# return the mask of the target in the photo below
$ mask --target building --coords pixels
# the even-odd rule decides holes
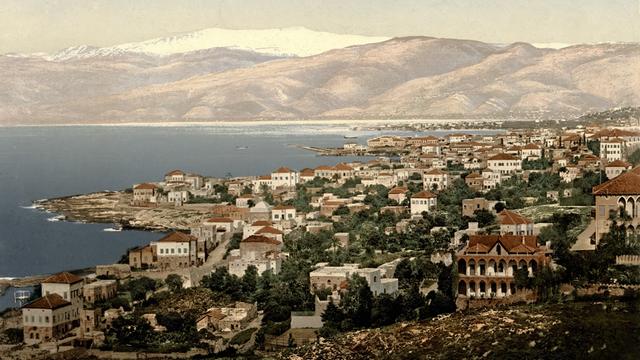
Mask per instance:
[[[594,250],[604,235],[609,232],[612,221],[612,216],[617,219],[617,223],[626,227],[629,235],[635,235],[639,234],[640,228],[640,166],[628,171],[593,188],[592,193],[595,198],[595,219],[579,237],[572,250]],[[619,216],[622,214],[626,215],[623,217]]]
[[[498,222],[500,225],[500,233],[503,235],[533,235],[534,225],[532,221],[512,211],[505,209],[498,213]]]
[[[605,166],[605,173],[608,179],[612,179],[626,171],[631,170],[632,166],[631,164],[625,161],[620,160],[616,160],[609,163]]]
[[[395,187],[388,192],[388,198],[395,201],[399,204],[402,204],[407,197],[408,189],[405,187]]]
[[[42,294],[45,296],[52,294],[56,294],[61,295],[62,299],[71,303],[68,314],[69,314],[69,319],[74,326],[79,326],[79,320],[80,312],[83,307],[83,291],[84,279],[68,272],[60,272],[62,273],[55,274],[45,279],[41,284]]]
[[[512,174],[522,170],[521,164],[521,160],[515,156],[504,153],[502,153],[493,156],[487,159],[487,165],[488,169],[498,172],[501,174],[506,175]]]
[[[166,183],[184,183],[185,181],[185,175],[186,175],[183,171],[179,170],[175,170],[168,172],[164,177]]]
[[[37,299],[23,306],[22,311],[22,315],[24,342],[28,345],[51,341],[60,338],[67,333],[77,325],[79,314],[74,315],[76,310],[72,303],[56,293],[51,293]]]
[[[519,290],[515,282],[515,275],[518,269],[527,269],[530,276],[547,263],[545,249],[537,244],[537,237],[533,236],[501,235],[471,235],[466,245],[457,253],[459,278],[458,285],[458,296],[470,298],[501,298],[516,294]]]
[[[299,182],[299,174],[296,172],[285,167],[281,167],[271,173],[271,189],[284,188],[294,188]]]
[[[132,205],[137,206],[148,206],[157,204],[157,197],[159,188],[156,185],[148,183],[139,184],[133,187],[133,198]]]
[[[229,273],[237,276],[242,277],[249,266],[256,266],[259,275],[266,271],[270,271],[274,274],[279,273],[282,259],[281,252],[282,246],[282,242],[267,236],[255,234],[248,237],[240,242],[240,248],[236,250],[232,250],[228,259],[228,269]]]
[[[410,200],[411,214],[414,215],[419,215],[425,212],[429,212],[433,210],[437,205],[437,197],[432,193],[427,191],[423,191],[413,195]]]
[[[449,177],[448,173],[439,169],[434,168],[427,171],[422,175],[424,190],[435,191],[443,190],[447,188],[449,184]]]
[[[136,269],[145,269],[154,267],[157,263],[156,247],[152,247],[151,245],[146,245],[133,248],[128,252],[129,264],[131,268]]]
[[[186,268],[196,265],[197,257],[197,239],[193,236],[185,234],[181,232],[173,232],[150,244],[156,247],[158,263],[158,267],[163,270],[172,270],[182,268]]]
[[[91,304],[113,298],[117,296],[117,285],[116,280],[99,280],[85,285],[83,290],[84,302]]]
[[[482,175],[476,172],[475,172],[468,174],[464,179],[467,186],[468,186],[473,190],[477,192],[482,191],[484,188],[484,179]]]
[[[205,329],[211,330],[215,332],[238,332],[245,329],[258,315],[257,308],[257,304],[241,302],[236,302],[233,307],[216,307],[208,309],[206,313],[199,317],[196,321],[196,330],[199,331]]]
[[[521,156],[522,160],[537,160],[542,158],[543,156],[543,150],[541,146],[537,144],[531,143],[530,143],[521,148]]]
[[[285,220],[294,220],[296,217],[296,209],[294,206],[284,205],[278,205],[273,207],[271,213],[272,221],[277,222]]]
[[[479,198],[467,199],[462,199],[462,215],[468,217],[474,217],[476,211],[480,210],[484,210],[491,211],[495,213],[495,206],[497,203],[497,201],[488,200],[484,198],[480,197]]]
[[[327,289],[334,291],[345,289],[349,279],[355,274],[364,278],[369,286],[370,289],[374,295],[385,294],[394,294],[398,289],[398,279],[387,277],[387,273],[385,269],[381,268],[359,268],[359,264],[345,264],[342,266],[328,266],[328,263],[319,263],[313,271],[309,273],[310,283],[310,291],[313,293],[323,289]]]

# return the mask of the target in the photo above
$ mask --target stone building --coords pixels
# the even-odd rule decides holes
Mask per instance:
[[[144,246],[136,247],[128,251],[129,264],[131,268],[136,269],[143,269],[155,267],[157,263],[156,247],[149,245]]]
[[[60,338],[76,326],[79,314],[74,315],[76,309],[72,303],[56,293],[50,293],[27,304],[22,309],[22,315],[24,342],[28,345],[51,341]]]
[[[83,292],[84,280],[80,277],[67,272],[60,272],[62,273],[55,274],[45,279],[41,284],[42,294],[45,296],[52,294],[56,294],[61,295],[62,299],[71,303],[68,314],[70,320],[74,326],[79,326],[79,320],[80,312],[83,307]]]
[[[156,247],[157,251],[158,267],[163,270],[171,270],[193,266],[197,265],[197,238],[180,232],[172,232],[159,240],[150,244]]]
[[[500,225],[500,233],[503,235],[533,235],[534,229],[534,225],[532,221],[510,210],[504,209],[498,215],[498,222]]]
[[[134,186],[133,191],[133,197],[132,206],[149,206],[157,204],[157,198],[159,189],[156,185],[148,183],[142,183]]]
[[[547,263],[545,248],[538,245],[536,236],[498,235],[471,235],[466,245],[457,254],[459,278],[458,285],[458,296],[478,298],[500,298],[515,294],[518,290],[515,281],[515,275],[518,269],[525,268],[530,275]]]
[[[337,291],[344,290],[349,279],[355,274],[359,275],[365,279],[370,289],[374,295],[395,293],[398,289],[398,279],[389,277],[385,268],[359,268],[359,264],[345,264],[342,266],[328,266],[328,263],[318,263],[313,271],[309,273],[310,283],[310,290],[312,293],[324,289],[328,289],[332,291]]]
[[[116,280],[99,280],[85,285],[83,290],[83,294],[85,303],[93,304],[93,303],[106,300],[113,298],[117,296],[117,285]]]
[[[419,215],[423,212],[430,212],[436,207],[437,203],[437,197],[433,193],[426,191],[422,191],[415,194],[411,197],[410,201],[411,215]]]

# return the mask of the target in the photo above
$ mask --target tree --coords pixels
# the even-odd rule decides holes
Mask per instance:
[[[165,281],[170,291],[174,293],[179,292],[183,287],[183,280],[181,276],[176,274],[170,274],[166,277]]]
[[[478,223],[479,228],[480,227],[484,227],[495,224],[496,220],[496,217],[493,212],[485,209],[479,209],[474,212],[475,219]]]
[[[119,344],[132,346],[136,348],[147,348],[149,341],[153,336],[153,329],[147,320],[135,315],[125,315],[114,319],[108,332]]]
[[[249,265],[245,271],[245,273],[242,278],[242,283],[243,291],[246,296],[252,296],[255,292],[257,288],[258,276],[258,271],[255,265]]]
[[[373,295],[365,279],[355,274],[348,281],[348,291],[342,299],[341,305],[346,315],[346,318],[350,319],[353,326],[358,328],[367,327],[371,324],[371,314],[373,303]],[[346,331],[350,329],[342,329]]]
[[[344,205],[341,205],[333,211],[333,215],[347,215],[351,212],[350,211],[348,207]]]

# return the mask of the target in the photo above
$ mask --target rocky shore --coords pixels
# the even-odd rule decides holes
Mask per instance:
[[[51,219],[78,222],[116,224],[121,226],[125,229],[132,229],[154,231],[188,230],[190,226],[207,218],[210,214],[211,204],[187,204],[181,207],[174,207],[171,203],[154,207],[137,207],[131,206],[132,194],[124,191],[105,191],[93,193],[61,197],[52,199],[39,200],[33,203],[38,209],[59,215]]]

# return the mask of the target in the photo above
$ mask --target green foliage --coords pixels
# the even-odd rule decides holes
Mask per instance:
[[[170,274],[166,277],[165,281],[170,291],[175,293],[180,291],[181,289],[182,291],[183,284],[183,280],[181,276],[176,274]]]
[[[344,205],[341,205],[333,211],[333,215],[346,215],[350,214],[350,211],[348,207]]]
[[[254,332],[256,332],[257,328],[249,328],[240,332],[233,336],[229,342],[229,344],[234,345],[240,345],[244,344],[250,340]]]
[[[600,140],[590,140],[588,141],[587,142],[587,147],[594,155],[599,156],[600,156]]]
[[[628,161],[631,162],[634,167],[640,164],[640,148],[632,152],[628,157]]]
[[[522,169],[525,170],[544,170],[549,168],[552,166],[552,162],[550,161],[546,158],[542,158],[534,160],[524,159],[522,162]]]
[[[130,346],[136,349],[145,349],[151,341],[154,334],[151,326],[148,321],[136,315],[131,314],[119,317],[113,320],[111,327],[107,332],[106,342],[110,344],[117,344],[126,346]]]
[[[132,300],[137,301],[144,300],[148,292],[156,291],[158,285],[155,280],[147,277],[139,277],[141,278],[132,279],[121,285],[121,289],[130,293]]]
[[[3,333],[9,344],[19,344],[23,342],[23,330],[19,328],[8,328],[3,331]]]
[[[496,218],[495,214],[491,211],[484,209],[479,209],[474,212],[475,221],[477,221],[479,226],[480,227],[484,227],[495,224],[496,222]]]

